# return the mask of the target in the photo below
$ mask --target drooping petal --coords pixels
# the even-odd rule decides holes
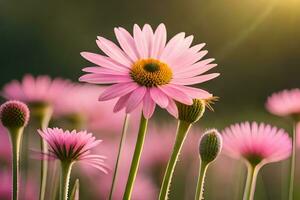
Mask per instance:
[[[123,96],[138,88],[139,87],[136,83],[132,82],[130,83],[121,83],[113,85],[109,87],[100,95],[99,100],[100,101],[104,101],[108,100],[121,96]]]
[[[171,98],[184,104],[191,105],[192,105],[193,102],[191,96],[190,98],[187,94],[180,90],[169,85],[163,85],[165,86],[160,86],[159,89]]]
[[[126,107],[126,113],[130,113],[131,112],[138,107],[138,106],[142,101],[144,97],[147,90],[146,87],[139,87],[133,91],[128,99]]]
[[[151,117],[153,114],[155,110],[156,104],[155,106],[155,102],[152,99],[150,95],[150,94],[149,90],[148,90],[145,95],[143,101],[143,113],[145,118],[147,119],[151,118]]]
[[[165,108],[168,106],[169,101],[168,96],[159,89],[155,87],[150,89],[150,93],[152,100],[160,106],[160,107]]]

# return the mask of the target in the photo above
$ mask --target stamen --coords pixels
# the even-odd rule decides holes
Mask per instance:
[[[171,68],[166,64],[155,59],[149,58],[151,59],[141,59],[134,63],[131,69],[130,74],[133,80],[140,85],[148,87],[154,87],[167,84],[171,81],[173,73],[172,72]]]

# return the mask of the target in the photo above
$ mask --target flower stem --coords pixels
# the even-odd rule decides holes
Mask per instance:
[[[179,155],[184,142],[187,134],[192,124],[184,121],[179,120],[178,124],[176,138],[176,139],[171,156],[167,166],[160,191],[159,199],[162,200],[167,200],[168,198],[168,194],[172,179],[173,174],[176,164]]]
[[[61,168],[60,185],[60,200],[68,200],[68,194],[69,188],[70,176],[72,168],[73,163],[71,162],[61,162]]]
[[[115,184],[115,181],[117,176],[119,164],[120,159],[121,155],[124,145],[126,136],[127,128],[128,128],[129,114],[126,114],[123,125],[121,137],[119,145],[118,153],[117,158],[115,165],[114,172],[113,176],[112,183],[109,195],[109,200],[112,200]]]
[[[139,165],[139,163],[142,151],[146,133],[148,121],[142,114],[141,117],[138,135],[135,148],[131,165],[129,175],[126,186],[125,191],[123,198],[123,200],[130,200],[133,187],[137,173]]]
[[[199,176],[198,179],[196,193],[195,200],[201,200],[203,199],[204,185],[206,173],[208,167],[208,163],[204,162],[200,162]]]
[[[247,176],[245,188],[243,198],[243,200],[252,200],[254,199],[254,195],[256,186],[256,182],[257,176],[259,170],[259,166],[258,165],[254,165],[248,164],[247,172]]]
[[[13,200],[18,200],[19,192],[19,174],[20,156],[20,149],[23,132],[23,128],[17,128],[15,129],[9,129],[12,146],[12,151],[13,161],[12,165],[13,183]]]
[[[296,129],[297,123],[295,122],[293,126],[292,141],[292,153],[290,161],[290,168],[289,185],[289,195],[288,199],[291,200],[293,200],[293,196],[294,182],[295,167],[296,157]]]
[[[48,165],[48,160],[45,158],[41,160],[41,164],[40,179],[40,189],[39,198],[40,200],[44,200],[45,196],[47,179]],[[45,109],[45,110],[41,116],[38,118],[41,129],[45,129],[48,127],[50,119],[51,119],[52,111],[52,110],[50,107],[49,109]],[[41,151],[43,154],[44,155],[48,154],[48,148],[47,144],[45,140],[41,138],[40,145],[41,143]]]

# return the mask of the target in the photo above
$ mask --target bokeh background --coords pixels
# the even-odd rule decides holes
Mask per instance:
[[[148,23],[155,27],[162,22],[166,24],[169,37],[182,31],[195,36],[194,43],[206,42],[210,57],[214,57],[218,66],[214,71],[221,72],[220,77],[202,86],[221,98],[214,107],[216,112],[208,112],[199,124],[202,128],[215,127],[221,129],[231,123],[247,120],[265,121],[291,131],[289,122],[270,115],[265,111],[264,104],[267,97],[273,92],[286,89],[300,87],[300,0],[171,0],[130,0],[124,1],[120,0],[48,1],[29,0],[25,1],[0,0],[0,56],[1,62],[0,87],[12,79],[21,79],[23,75],[28,73],[36,75],[43,74],[68,78],[77,81],[78,77],[82,74],[81,69],[89,64],[78,54],[82,51],[100,52],[95,43],[96,36],[101,35],[114,41],[113,28],[117,26],[121,26],[131,30],[134,23],[141,25]],[[257,199],[284,199],[284,189],[279,189],[284,184],[280,175],[278,181],[273,181],[273,175],[284,169],[284,164],[279,163],[268,166],[263,170],[258,182]],[[236,189],[229,189],[225,187],[226,183],[214,184],[224,178],[217,174],[209,173],[207,184],[208,195],[206,199],[241,199]],[[181,179],[176,182],[181,187],[195,187],[194,181],[190,182]],[[164,111],[156,112],[156,118],[171,119]],[[232,176],[229,182],[234,183],[244,183],[236,176]],[[171,199],[184,199],[179,193]],[[240,170],[235,164],[231,169]],[[228,171],[219,166],[221,171]]]

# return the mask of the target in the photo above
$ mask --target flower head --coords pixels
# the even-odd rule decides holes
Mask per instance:
[[[282,116],[287,116],[300,117],[300,100],[299,102],[300,96],[300,89],[293,89],[289,90],[284,90],[280,92],[272,94],[267,100],[266,105],[267,110],[270,112],[275,115]]]
[[[217,65],[212,63],[215,59],[210,59],[200,60],[207,54],[207,50],[201,50],[206,44],[199,44],[191,47],[193,36],[185,37],[185,33],[176,34],[168,43],[166,29],[164,24],[160,24],[154,32],[150,25],[146,24],[142,29],[137,25],[134,25],[133,32],[133,36],[123,28],[115,28],[115,34],[119,43],[121,48],[112,42],[102,37],[97,38],[97,45],[107,56],[86,52],[80,53],[84,58],[97,65],[94,67],[88,67],[82,70],[89,73],[80,78],[81,81],[99,84],[113,84],[102,93],[98,100],[103,101],[118,98],[114,111],[116,112],[125,108],[126,112],[130,113],[141,104],[143,108],[143,113],[146,118],[150,118],[155,110],[156,104],[165,109],[175,117],[178,115],[175,101],[190,105],[193,103],[192,99],[197,98],[204,99],[213,96],[206,91],[201,89],[190,87],[189,85],[198,84],[212,79],[218,76],[218,73],[214,73],[205,75],[201,75]]]
[[[223,141],[223,149],[226,154],[234,158],[243,158],[251,164],[257,165],[258,164],[263,164],[280,161],[285,159],[289,157],[291,153],[292,145],[291,139],[290,139],[288,134],[282,129],[279,129],[263,123],[258,124],[255,122],[250,123],[245,121],[244,123],[232,125],[222,131]]]
[[[60,96],[62,96],[71,85],[69,81],[57,78],[52,80],[49,76],[37,76],[36,78],[31,75],[25,75],[21,82],[15,80],[5,85],[2,91],[2,96],[10,100],[17,100],[22,101],[28,104],[52,104],[57,101],[58,101]]]
[[[61,129],[57,128],[48,128],[42,131],[38,129],[38,131],[41,136],[48,144],[50,149],[49,150],[48,158],[52,158],[60,160],[62,162],[67,162],[71,163],[80,161],[90,165],[96,168],[105,173],[107,173],[107,169],[104,163],[105,157],[100,155],[95,155],[91,154],[91,150],[99,144],[102,140],[96,140],[92,135],[92,134],[85,131],[76,132],[75,130],[71,131],[65,131]]]
[[[4,126],[8,128],[18,128],[25,127],[27,124],[29,120],[30,113],[28,108],[27,105],[19,101],[8,101],[0,106],[0,118],[3,125]]]
[[[215,129],[210,129],[212,130],[208,130],[201,136],[200,140],[199,149],[199,153],[202,161],[208,163],[209,163],[215,160],[220,153],[222,148],[222,138],[218,131]]]
[[[55,105],[54,113],[54,118],[59,119],[63,118],[67,120],[71,125],[74,124],[81,128],[86,128],[93,131],[99,131],[111,133],[114,132],[118,132],[120,127],[122,126],[122,120],[124,117],[124,113],[112,113],[113,108],[115,101],[99,102],[95,100],[99,95],[99,92],[103,91],[104,87],[97,86],[86,84],[74,84],[74,86],[65,93]]]

